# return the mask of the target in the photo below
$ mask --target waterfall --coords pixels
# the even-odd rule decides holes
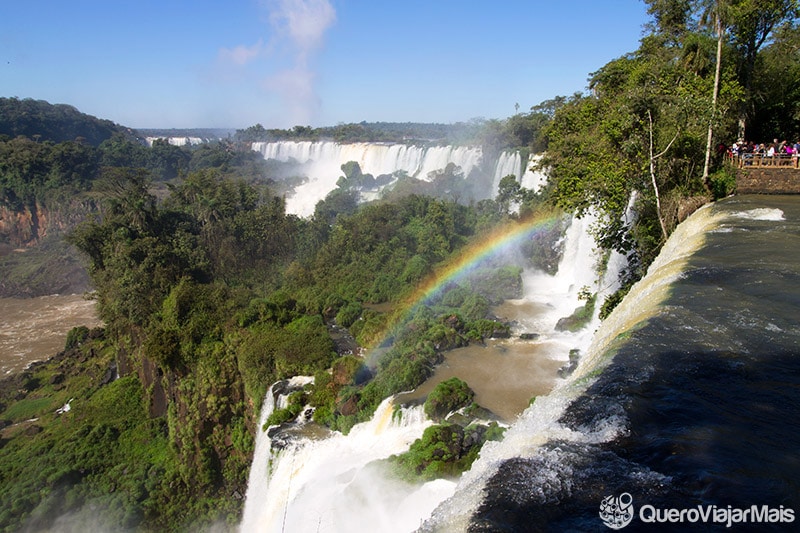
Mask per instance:
[[[531,154],[527,165],[520,180],[522,187],[538,192],[546,183],[548,179],[546,173],[540,170],[533,170],[541,157],[541,154]]]
[[[624,420],[612,415],[594,431],[577,431],[561,421],[565,411],[588,385],[586,376],[608,365],[608,345],[621,333],[655,313],[670,283],[679,276],[687,257],[702,244],[703,229],[714,223],[696,215],[677,229],[651,267],[646,278],[635,285],[626,299],[639,305],[619,306],[605,321],[592,323],[599,329],[587,328],[588,335],[578,335],[579,342],[587,352],[572,375],[561,383],[548,395],[537,399],[506,432],[502,442],[486,442],[479,458],[461,479],[453,496],[439,506],[422,530],[453,533],[466,531],[484,496],[484,488],[506,461],[537,456],[545,465],[529,479],[531,490],[539,486],[560,485],[559,477],[568,476],[570,467],[566,459],[557,452],[544,447],[551,442],[568,442],[580,445],[591,445],[610,441],[624,431]],[[566,246],[558,274],[552,278],[539,274],[532,274],[527,284],[549,288],[543,298],[551,305],[557,305],[554,300],[567,289],[566,303],[560,307],[562,311],[548,314],[551,318],[569,310],[574,301],[575,286],[589,281],[593,254],[585,255],[590,246],[587,230],[590,220],[573,220],[565,238],[573,240],[573,246]],[[610,262],[620,267],[622,262],[617,255]],[[602,278],[609,282],[609,272]]]
[[[524,168],[522,164],[522,157],[519,151],[504,151],[499,155],[494,171],[492,189],[492,198],[497,193],[501,179],[508,175],[514,175],[522,187],[538,192],[543,187],[547,180],[547,175],[543,172],[538,170],[534,171],[533,168],[541,157],[541,154],[530,154]]]
[[[256,430],[256,441],[253,460],[251,465],[243,515],[243,524],[258,524],[261,520],[262,508],[258,497],[267,491],[269,475],[269,461],[271,454],[271,440],[265,427],[268,419],[275,409],[285,407],[288,396],[292,391],[297,390],[309,383],[313,382],[313,377],[298,376],[286,381],[278,382],[270,386],[265,396]]]
[[[156,140],[165,139],[170,145],[177,146],[195,146],[209,141],[211,139],[205,139],[198,137],[146,137],[145,140],[147,146],[151,147]]]
[[[519,151],[505,151],[500,154],[496,163],[492,188],[494,197],[497,193],[500,182],[503,177],[510,175],[514,175],[519,180],[521,173],[521,156]]]
[[[390,479],[382,474],[380,464],[375,462],[406,450],[431,423],[425,416],[421,406],[396,410],[391,397],[380,404],[371,420],[354,426],[348,435],[336,433],[324,439],[301,437],[276,453],[269,451],[269,437],[259,433],[241,532],[302,531],[331,531],[352,532],[361,531],[404,532],[415,530],[439,502],[451,495],[455,483],[439,480],[417,486]]]
[[[393,175],[400,170],[411,177],[426,181],[430,181],[430,173],[445,169],[450,162],[460,167],[466,179],[481,168],[483,162],[482,149],[475,147],[445,146],[422,147],[413,145],[372,143],[350,143],[346,144],[327,141],[281,141],[277,142],[254,142],[251,149],[262,154],[264,159],[296,164],[294,170],[288,171],[291,176],[299,175],[308,178],[306,182],[296,187],[294,194],[287,198],[287,211],[302,216],[312,215],[317,202],[336,188],[337,181],[343,174],[340,166],[353,160],[358,163],[363,173],[378,176]]]

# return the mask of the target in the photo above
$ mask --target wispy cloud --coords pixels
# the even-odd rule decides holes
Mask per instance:
[[[232,64],[240,66],[244,66],[257,58],[263,53],[265,48],[261,38],[258,42],[251,46],[239,45],[232,49],[226,48],[220,48],[218,56],[220,61],[224,63]]]
[[[316,76],[310,61],[312,54],[323,46],[325,32],[335,23],[336,13],[328,0],[263,0],[263,5],[269,10],[269,21],[280,44],[286,44],[291,58],[292,66],[268,77],[262,85],[268,90],[277,92],[284,102],[289,116],[285,118],[294,124],[307,125],[321,104],[313,86]]]
[[[336,18],[335,10],[327,0],[264,0],[264,4],[269,11],[271,24],[283,38],[287,38],[293,46],[298,61],[304,61],[311,52],[321,47],[326,30],[335,22]]]
[[[216,66],[212,75],[213,79],[248,84],[257,84],[256,88],[280,102],[278,115],[269,119],[287,126],[310,124],[320,107],[320,100],[315,89],[316,74],[313,64],[313,55],[323,47],[326,31],[336,22],[336,12],[328,0],[260,0],[260,7],[265,11],[266,31],[267,37],[259,39],[256,43],[220,48],[217,55]]]

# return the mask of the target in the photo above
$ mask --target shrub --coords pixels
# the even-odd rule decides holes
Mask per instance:
[[[734,170],[727,168],[723,168],[709,176],[710,187],[715,199],[718,199],[726,197],[734,193],[736,189],[736,176]]]
[[[66,341],[64,350],[68,351],[78,346],[82,343],[87,339],[89,335],[89,331],[88,327],[84,326],[78,326],[71,329],[68,333]]]
[[[463,407],[468,406],[472,401],[474,397],[474,393],[467,383],[456,377],[453,377],[438,384],[428,396],[424,405],[424,410],[427,416],[433,420],[437,421],[441,420],[451,412]]]

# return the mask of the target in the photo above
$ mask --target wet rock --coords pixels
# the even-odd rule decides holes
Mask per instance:
[[[112,382],[116,378],[117,372],[117,368],[116,361],[112,361],[109,367],[106,371],[101,381],[100,385],[103,386],[108,384]]]
[[[569,361],[558,370],[558,375],[563,378],[569,376],[576,368],[578,364],[580,357],[580,349],[571,349],[569,355]]]
[[[345,401],[337,406],[337,409],[341,415],[348,416],[356,414],[358,411],[358,398],[354,395],[351,396]]]
[[[540,334],[536,333],[523,333],[518,337],[522,340],[537,340],[540,336]]]

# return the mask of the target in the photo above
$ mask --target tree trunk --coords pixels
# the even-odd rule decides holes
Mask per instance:
[[[716,107],[719,91],[721,72],[722,46],[723,44],[723,27],[721,17],[717,13],[716,22],[716,27],[718,36],[717,47],[715,75],[712,100],[712,116],[709,122],[704,167],[702,179],[707,190],[711,190],[708,178],[709,174],[710,160],[712,147],[713,129],[713,125],[716,114]]]
[[[663,240],[665,242],[669,235],[662,212],[659,189],[658,188],[655,170],[655,164],[656,160],[666,154],[678,136],[679,131],[676,131],[675,135],[664,150],[658,154],[654,156],[653,125],[652,114],[648,108],[647,113],[649,121],[649,170],[655,198],[656,206],[656,212],[662,232]]]

